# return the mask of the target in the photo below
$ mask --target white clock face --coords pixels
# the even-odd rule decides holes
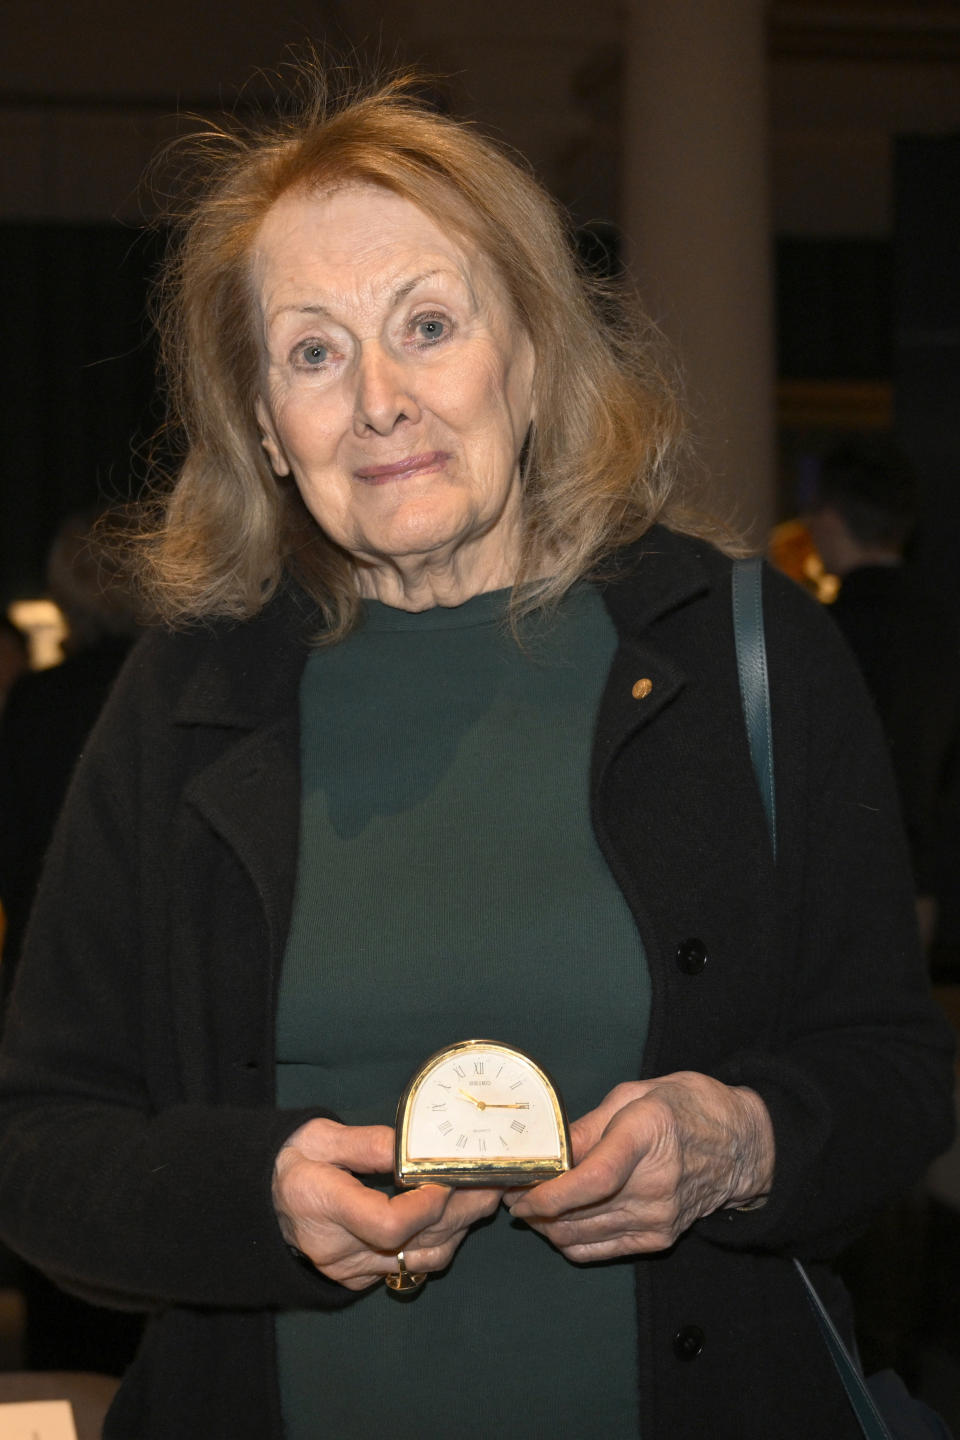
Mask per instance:
[[[531,1159],[561,1158],[563,1148],[557,1108],[550,1086],[535,1064],[509,1047],[470,1045],[443,1053],[424,1073],[411,1100],[406,1133],[405,1155],[412,1162],[446,1156],[458,1161],[517,1163]]]

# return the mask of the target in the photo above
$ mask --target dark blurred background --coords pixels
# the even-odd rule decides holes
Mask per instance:
[[[959,612],[960,487],[957,483],[960,290],[956,261],[960,183],[960,5],[954,0],[804,0],[794,3],[594,0],[589,6],[558,6],[551,0],[350,0],[237,0],[133,5],[115,0],[4,0],[0,69],[0,264],[5,322],[0,509],[0,603],[40,591],[47,545],[64,513],[128,494],[143,477],[147,443],[161,419],[143,296],[162,241],[144,228],[158,202],[142,175],[157,147],[194,126],[186,114],[257,108],[292,47],[311,41],[347,58],[414,61],[444,77],[437,90],[455,113],[470,115],[524,153],[584,230],[584,245],[603,262],[631,261],[656,314],[681,343],[717,481],[743,500],[740,517],[757,531],[794,513],[807,459],[837,430],[895,429],[923,473],[926,509],[918,543]],[[726,382],[715,356],[751,355],[742,390],[716,395]]]

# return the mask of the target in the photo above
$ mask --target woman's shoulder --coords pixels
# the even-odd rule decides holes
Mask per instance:
[[[837,644],[836,628],[827,612],[827,607],[810,591],[762,556],[732,554],[706,539],[673,531],[656,525],[636,548],[638,554],[658,554],[669,564],[674,557],[696,564],[708,586],[725,602],[729,601],[733,570],[744,559],[760,558],[762,562],[762,600],[768,630],[781,624],[810,635],[838,653],[846,653],[846,646]]]
[[[636,630],[666,622],[670,645],[693,657],[697,666],[725,666],[734,646],[732,574],[737,558],[706,539],[657,525],[617,557],[617,568],[608,578],[607,603],[624,630]],[[802,710],[829,697],[831,707],[839,703],[859,709],[866,703],[863,682],[851,651],[822,603],[791,578],[764,559],[761,590],[767,656],[773,690],[789,694]]]
[[[617,553],[603,581],[615,590],[621,589],[633,599],[662,599],[666,602],[687,601],[730,607],[733,568],[747,555],[735,554],[704,537],[681,532],[657,523],[644,536]],[[824,634],[834,630],[821,604],[805,589],[764,559],[762,565],[762,596],[768,628],[782,622]]]
[[[129,714],[131,708],[154,721],[184,720],[251,719],[289,703],[296,696],[311,637],[317,630],[315,606],[306,604],[301,592],[284,588],[250,619],[210,618],[177,628],[156,625],[146,630],[129,655],[111,697],[111,709]]]

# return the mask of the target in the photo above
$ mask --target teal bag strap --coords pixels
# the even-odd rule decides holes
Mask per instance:
[[[737,664],[742,703],[752,764],[765,810],[773,853],[776,859],[776,825],[772,725],[764,630],[762,588],[762,561],[760,556],[734,561],[732,577],[732,598]]]
[[[763,559],[755,557],[733,562],[732,601],[736,656],[740,690],[752,764],[765,811],[773,854],[776,859],[776,822],[771,709],[763,618],[762,581]],[[794,1264],[801,1278],[828,1350],[866,1440],[894,1440],[878,1410],[859,1368],[850,1354],[800,1261],[794,1258]]]
[[[807,1297],[816,1316],[829,1353],[866,1440],[894,1440],[877,1407],[862,1373],[852,1357],[800,1261],[794,1258],[794,1264],[806,1289]]]

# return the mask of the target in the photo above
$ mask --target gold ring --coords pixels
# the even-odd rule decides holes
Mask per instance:
[[[388,1274],[385,1278],[385,1282],[388,1288],[397,1293],[410,1293],[420,1288],[426,1282],[427,1274],[415,1274],[408,1271],[404,1259],[404,1254],[402,1250],[397,1253],[397,1260],[398,1268],[397,1272]]]

